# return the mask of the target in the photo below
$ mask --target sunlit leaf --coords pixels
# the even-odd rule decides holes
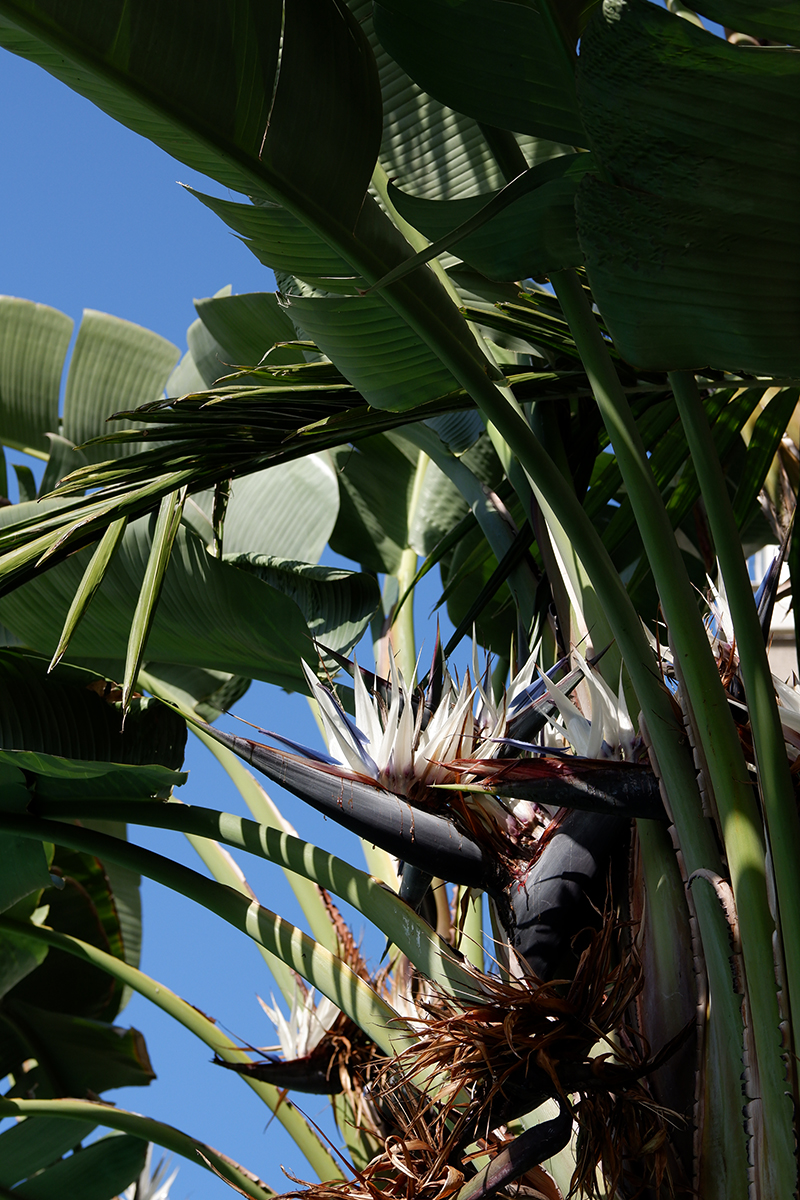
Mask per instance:
[[[497,10],[489,10],[477,0],[383,0],[375,5],[375,28],[379,40],[420,86],[442,102],[489,125],[578,145],[586,144],[574,92],[574,61],[571,53],[549,17],[548,9],[507,3]]]
[[[45,433],[58,431],[59,391],[63,367],[73,328],[73,320],[54,308],[13,297],[0,297],[0,441],[18,450],[33,450],[44,457],[49,449]]]

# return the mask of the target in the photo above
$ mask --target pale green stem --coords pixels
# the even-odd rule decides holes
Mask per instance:
[[[447,945],[436,938],[427,922],[377,880],[333,855],[296,837],[231,814],[182,804],[115,800],[115,812],[120,819],[131,823],[193,833],[254,854],[313,881],[344,900],[366,916],[430,979],[444,991],[472,1002],[479,987],[470,971],[463,966]],[[62,818],[95,819],[104,802],[71,800],[54,802],[45,812]],[[122,854],[127,843],[107,838],[106,843],[115,843],[105,855],[110,858],[115,846]],[[62,826],[52,824],[51,842]],[[5,818],[0,815],[0,829]]]
[[[483,930],[483,893],[471,891],[467,903],[461,940],[457,948],[479,971],[484,971]],[[459,906],[463,901],[463,893],[457,894],[457,902]]]
[[[765,1126],[771,1143],[763,1159],[770,1177],[763,1182],[776,1196],[792,1194],[796,1179],[793,1132],[780,1043],[779,1018],[772,950],[773,923],[768,906],[761,825],[740,744],[694,595],[670,523],[630,409],[586,296],[574,272],[561,272],[553,276],[553,286],[573,334],[619,464],[650,561],[679,668],[686,681],[717,804],[739,922],[757,1056]],[[678,827],[682,848],[690,844]]]
[[[696,13],[680,0],[666,0],[666,8],[672,13],[680,17],[701,28],[704,28],[703,23]]]
[[[415,676],[416,658],[413,601],[413,592],[401,607],[392,625],[391,637],[393,651],[397,665],[403,677],[410,685]],[[399,593],[401,597],[406,595],[415,577],[417,568],[417,553],[409,547],[403,550],[397,574]]]
[[[275,1192],[258,1182],[238,1165],[206,1144],[165,1123],[98,1101],[67,1099],[37,1100],[0,1098],[0,1117],[29,1117],[38,1115],[86,1121],[116,1129],[164,1147],[196,1164],[200,1161],[208,1170],[215,1172],[245,1195],[256,1200],[264,1200],[275,1196]]]
[[[684,371],[670,375],[675,399],[692,455],[718,557],[733,621],[754,746],[760,789],[774,872],[779,919],[789,996],[785,997],[786,1016],[791,1016],[791,1000],[800,1001],[800,823],[770,667],[735,518],[724,477],[694,376]],[[795,1055],[800,1051],[798,1032],[792,1022]]]
[[[245,1064],[252,1061],[249,1055],[224,1034],[211,1020],[161,983],[112,955],[77,938],[43,927],[24,924],[0,916],[0,927],[13,935],[50,945],[96,966],[119,980],[168,1014],[201,1040],[219,1057],[228,1062]],[[295,1142],[321,1180],[341,1178],[342,1173],[334,1157],[298,1111],[277,1087],[246,1075],[239,1075],[241,1079],[254,1091],[273,1112]]]
[[[138,684],[155,696],[168,702],[183,715],[193,733],[218,761],[236,787],[255,819],[261,824],[290,833],[295,832],[289,822],[285,821],[263,788],[239,757],[222,745],[196,724],[196,714],[177,692],[162,681],[141,671]],[[284,872],[300,905],[315,939],[333,953],[337,952],[337,938],[318,888],[310,880],[302,879],[294,872]]]
[[[230,853],[222,848],[218,842],[191,834],[185,836],[216,881],[233,888],[251,900],[258,900]],[[296,980],[288,966],[263,946],[257,944],[257,948],[274,978],[283,996],[290,1002],[296,987]]]
[[[378,162],[373,173],[372,182],[386,210],[397,227],[416,252],[426,249],[430,243],[428,239],[406,220],[402,217],[391,200],[388,189],[389,177],[382,165]],[[463,302],[454,284],[437,257],[429,265],[456,306],[460,308]],[[482,338],[472,326],[477,338],[486,348]]]

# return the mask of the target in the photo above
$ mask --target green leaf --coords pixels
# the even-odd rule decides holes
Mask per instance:
[[[147,664],[163,662],[219,670],[305,690],[306,685],[296,661],[308,645],[309,631],[298,609],[289,599],[241,571],[212,557],[198,538],[181,527],[178,533],[147,645]],[[139,594],[151,547],[151,523],[147,518],[131,522],[91,607],[72,637],[70,659],[87,664],[99,663],[121,677],[136,598]],[[0,619],[29,644],[52,654],[70,603],[80,581],[89,553],[85,551],[74,555],[33,582],[0,599]]]
[[[636,366],[658,370],[710,366],[768,374],[795,374],[800,368],[796,331],[800,306],[800,234],[793,209],[800,184],[800,62],[793,50],[738,48],[644,0],[610,0],[586,28],[581,45],[578,86],[583,115],[602,177],[587,176],[579,186],[576,204],[578,231],[594,296],[621,354]]]
[[[489,125],[578,145],[586,144],[575,96],[574,59],[548,17],[547,10],[520,4],[494,4],[490,15],[479,0],[382,0],[375,4],[375,30],[382,44],[420,86],[445,104]]]
[[[37,490],[34,476],[32,470],[27,466],[20,464],[13,464],[17,481],[20,503],[36,501]]]
[[[441,416],[427,418],[425,424],[434,430],[445,446],[455,455],[459,457],[473,448],[485,432],[485,425],[479,411],[473,407],[462,411],[445,414]]]
[[[135,699],[122,732],[118,690],[95,672],[61,664],[51,676],[47,674],[47,659],[21,651],[0,649],[0,696],[14,699],[0,704],[0,762],[40,776],[36,788],[66,788],[69,780],[88,780],[105,776],[103,787],[114,793],[131,795],[160,790],[182,780],[173,771],[182,765],[186,734],[184,723],[166,706],[145,698]],[[164,764],[133,771],[122,764]],[[67,759],[88,760],[76,763]]]
[[[223,346],[236,364],[255,366],[277,342],[295,340],[295,331],[275,293],[258,292],[225,296],[217,296],[195,301],[195,308],[200,318],[213,337]],[[261,211],[253,206],[234,205],[234,207],[256,212]]]
[[[481,530],[475,529],[468,533],[460,542],[452,555],[442,565],[442,578],[446,591],[448,616],[455,627],[459,626],[492,576],[497,566],[497,561],[487,546]],[[517,636],[517,617],[512,597],[507,584],[503,584],[492,602],[487,605],[475,620],[476,635],[480,644],[500,657],[507,656],[513,638]]]
[[[736,31],[749,34],[756,38],[797,45],[800,40],[800,6],[796,0],[762,0],[756,5],[744,0],[699,0],[692,5],[699,12],[713,21]]]
[[[359,562],[365,570],[394,574],[399,568],[402,554],[408,543],[407,512],[418,454],[393,443],[384,433],[358,441],[357,445],[332,451],[340,486],[340,509],[336,525],[330,537],[330,547],[337,553]]]
[[[349,5],[370,43],[377,62],[383,98],[384,119],[380,161],[388,177],[402,182],[403,187],[424,198],[444,200],[493,190],[503,185],[504,175],[490,147],[487,130],[470,117],[444,105],[421,89],[383,47],[374,30],[372,0],[350,0]],[[528,163],[532,165],[570,148],[524,134],[519,141]]]
[[[0,860],[3,864],[3,869],[0,875],[0,911],[4,911],[33,892],[50,886],[50,876],[47,859],[42,844],[28,839],[28,845],[23,845],[25,839],[21,839],[11,834],[0,834]]]
[[[75,1154],[54,1164],[14,1189],[15,1194],[27,1200],[63,1200],[67,1195],[73,1200],[112,1200],[141,1174],[146,1159],[148,1143],[140,1138],[124,1134],[120,1135],[113,1134],[102,1138]],[[36,1122],[43,1118],[28,1118]]]
[[[349,654],[360,639],[380,602],[380,590],[376,579],[371,576],[334,568],[285,561],[276,557],[241,555],[231,560],[235,565],[256,575],[274,588],[291,597],[305,617],[311,635],[325,646],[342,654]],[[310,641],[302,656],[314,666],[318,653]]]
[[[189,189],[204,204],[215,213],[244,240],[246,245],[263,264],[273,270],[288,272],[314,286],[337,291],[336,276],[348,279],[346,290],[353,290],[353,269],[312,230],[308,229],[296,216],[280,205],[264,201],[256,205],[223,200]],[[289,322],[289,330],[274,340],[291,340],[296,336]]]
[[[178,397],[193,393],[205,391],[206,387],[205,381],[198,370],[191,352],[187,350],[167,380],[165,387],[165,391],[168,396]]]
[[[405,323],[402,318],[374,295],[338,297],[288,296],[288,313],[373,407],[395,411],[405,411],[457,390],[458,384],[451,373],[421,339]]]
[[[0,1000],[23,979],[38,968],[45,960],[49,952],[47,945],[28,938],[20,938],[4,928],[0,933]],[[39,905],[41,892],[36,892],[5,912],[4,916],[18,921],[28,923],[42,918],[47,911]],[[0,1173],[2,1170],[2,1150],[0,1150]]]
[[[47,925],[56,931],[74,936],[124,960],[125,956],[121,926],[109,879],[103,866],[95,857],[57,847],[51,869],[61,882],[61,886],[47,886],[40,902],[49,906]],[[45,961],[34,971],[28,974],[8,995],[8,1000],[19,1000],[46,1010],[106,1021],[112,1021],[120,1010],[123,985],[101,970],[57,949],[52,949]]]
[[[0,754],[0,765],[17,767],[35,778],[36,795],[53,799],[70,799],[77,795],[98,798],[144,798],[163,799],[172,786],[178,786],[186,781],[186,774],[170,770],[160,765],[127,765],[111,762],[66,759],[39,752],[30,751],[2,750]],[[171,713],[165,706],[159,706],[162,712]],[[136,725],[135,710],[130,725]],[[126,723],[126,734],[130,726]],[[152,752],[159,752],[156,746]],[[121,740],[124,746],[124,734]]]
[[[0,296],[0,441],[20,451],[46,456],[49,449],[46,433],[59,431],[59,392],[63,367],[73,328],[72,319],[55,309],[26,300]]]
[[[0,1187],[9,1188],[19,1181],[52,1164],[90,1135],[96,1126],[88,1121],[40,1116],[19,1121],[0,1135]]]
[[[467,501],[441,468],[432,461],[428,464],[409,533],[409,544],[423,557],[430,555],[439,542],[461,521],[470,509]],[[502,470],[489,437],[484,433],[461,458],[461,462],[484,484],[495,488],[502,478]],[[428,425],[433,426],[439,433],[438,422],[428,421]],[[390,435],[399,443],[402,435]]]
[[[128,519],[123,517],[109,525],[92,556],[87,566],[69,609],[60,638],[49,667],[51,671],[62,658],[69,644],[72,634],[85,613],[97,589],[101,583],[108,565],[124,533]]]
[[[126,711],[143,658],[180,522],[186,493],[171,493],[162,499],[154,529],[152,542],[128,637],[124,674],[122,704]]]
[[[50,453],[38,493],[39,497],[45,496],[55,488],[63,477],[80,467],[85,465],[87,460],[83,451],[79,450],[67,439],[56,433],[46,434],[50,447]]]
[[[423,233],[434,244],[419,257],[425,260],[447,250],[491,280],[519,280],[582,264],[582,256],[575,227],[574,198],[580,178],[592,165],[591,155],[562,155],[532,169],[498,193],[448,201],[423,200],[390,185],[389,194],[393,204],[402,217]],[[394,271],[385,282],[399,274]]]
[[[71,1095],[82,1096],[88,1090],[99,1094],[111,1088],[126,1086],[146,1086],[155,1077],[142,1035],[136,1030],[116,1028],[105,1023],[45,1010],[22,1002],[6,999],[0,1014],[0,1024],[4,1036],[0,1066],[4,1073],[17,1072],[20,1062],[30,1057],[36,1058],[38,1065],[17,1079],[16,1092],[23,1093],[36,1086],[39,1096]]]
[[[148,1142],[162,1146],[196,1163],[199,1155],[204,1165],[237,1188],[244,1195],[257,1200],[265,1200],[272,1194],[265,1184],[256,1176],[202,1142],[165,1123],[116,1107],[85,1100],[65,1099],[53,1101],[47,1100],[15,1100],[1,1099],[0,1108],[3,1116],[31,1117],[56,1115],[60,1118],[69,1118],[101,1123],[106,1126],[133,1135],[133,1140],[140,1141],[146,1150]],[[94,1195],[86,1200],[99,1200]],[[329,1155],[327,1161],[332,1162]]]
[[[743,530],[756,502],[790,419],[798,404],[798,392],[793,389],[783,389],[773,397],[759,415],[749,443],[742,470],[737,479],[737,490],[733,507],[738,529]]]
[[[147,675],[164,683],[171,691],[179,694],[182,702],[205,721],[211,723],[236,703],[247,691],[251,683],[250,679],[224,672],[191,667],[180,667],[171,663],[148,664]]]
[[[130,422],[107,421],[111,414],[122,409],[128,409],[160,397],[168,377],[180,356],[177,347],[158,335],[137,325],[103,313],[88,310],[84,314],[79,330],[67,377],[62,433],[65,438],[77,445],[102,434],[131,427]],[[89,463],[136,452],[136,443],[122,443],[81,448]]]
[[[312,563],[317,562],[335,525],[339,508],[339,488],[336,474],[328,455],[310,455],[290,463],[282,464],[233,481],[223,529],[223,551],[226,558],[247,553]]]
[[[188,351],[205,388],[212,388],[221,378],[230,375],[235,365],[226,360],[226,352],[198,317],[189,327],[187,334]]]

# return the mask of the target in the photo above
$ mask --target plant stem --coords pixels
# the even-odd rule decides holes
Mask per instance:
[[[694,376],[687,372],[677,372],[669,376],[701,488],[732,616],[753,739],[759,784],[775,878],[778,914],[789,996],[785,997],[787,1014],[791,1015],[791,999],[800,1000],[800,824],[770,667],[732,505]],[[795,1025],[792,1020],[793,1043],[796,1056],[800,1045]]]
[[[470,1002],[475,1000],[476,986],[474,977],[447,945],[435,937],[427,923],[394,894],[363,871],[327,852],[296,837],[232,814],[183,804],[119,800],[115,802],[114,810],[119,819],[146,826],[164,828],[217,840],[222,843],[266,859],[323,887],[364,914],[430,979],[449,995],[460,995]],[[40,810],[48,815],[92,820],[107,807],[105,801],[69,801],[39,802]]]
[[[767,900],[764,849],[761,827],[741,747],[685,567],[626,398],[587,299],[574,271],[563,271],[554,276],[553,285],[580,352],[624,479],[651,565],[680,670],[685,679],[718,808],[739,921],[756,1049],[765,1125],[772,1143],[763,1160],[768,1176],[763,1182],[768,1195],[791,1195],[797,1181],[793,1133],[780,1044],[779,1017],[772,952],[773,923]],[[682,848],[690,843],[678,825]]]
[[[241,760],[196,724],[196,714],[181,695],[162,681],[144,671],[139,674],[138,683],[150,693],[174,706],[187,721],[191,731],[219,762],[239,792],[256,821],[282,831],[294,834],[294,829],[282,816],[262,786]],[[286,872],[286,877],[304,914],[314,938],[333,953],[337,953],[337,938],[317,886],[293,872]]]

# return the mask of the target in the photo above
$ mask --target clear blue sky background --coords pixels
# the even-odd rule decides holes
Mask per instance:
[[[4,233],[0,247],[0,292],[54,305],[74,318],[77,328],[83,308],[99,309],[152,328],[185,350],[185,330],[195,316],[191,300],[210,295],[229,282],[235,292],[274,290],[274,278],[221,222],[175,182],[179,181],[222,194],[216,185],[172,160],[158,148],[119,125],[38,68],[0,50],[0,134],[3,166],[2,213]],[[120,1105],[175,1124],[240,1161],[280,1190],[289,1185],[279,1171],[282,1163],[304,1178],[312,1174],[276,1121],[265,1133],[269,1113],[239,1079],[210,1064],[209,1050],[157,1010],[135,996],[119,1021],[143,1030],[158,1078],[149,1088],[108,1094]],[[269,1000],[272,981],[253,943],[176,895],[145,881],[143,969],[219,1020],[230,1031],[257,1046],[272,1043],[275,1034],[256,1001],[257,992]],[[255,683],[236,711],[262,726],[280,729],[303,741],[320,744],[305,700]],[[210,756],[190,737],[186,799],[193,803],[244,812],[239,796]],[[279,789],[269,790],[304,837],[364,864],[353,842],[291,797],[278,798]],[[262,903],[295,921],[300,916],[280,872],[256,859],[242,864]],[[180,1173],[170,1196],[176,1200],[218,1200],[234,1193],[206,1171],[180,1160]],[[182,837],[136,830],[138,841],[204,869]],[[308,1115],[326,1125],[327,1101],[313,1096],[300,1098]]]

